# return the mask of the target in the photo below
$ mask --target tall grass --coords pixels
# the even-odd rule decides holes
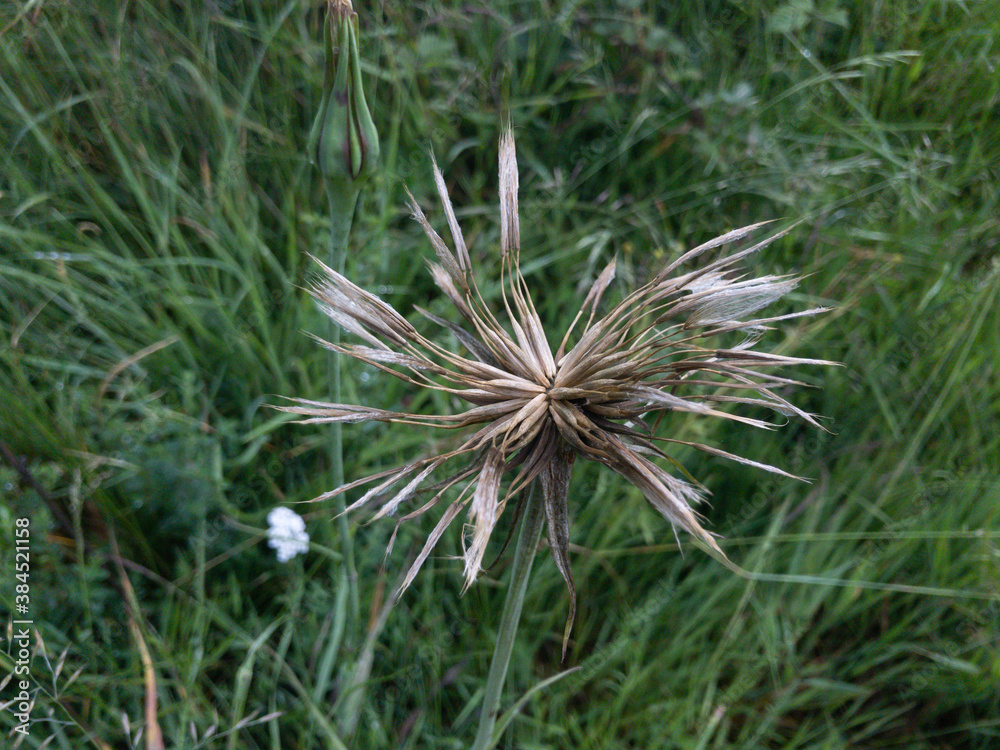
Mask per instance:
[[[479,268],[497,268],[495,140],[509,112],[519,146],[524,271],[554,329],[613,254],[626,284],[641,280],[685,246],[756,219],[806,220],[758,261],[764,270],[808,272],[795,301],[837,305],[822,321],[782,327],[790,353],[842,360],[844,369],[813,373],[805,408],[831,417],[829,435],[789,427],[752,444],[752,456],[814,478],[808,486],[692,455],[677,455],[714,493],[708,521],[743,567],[786,580],[739,580],[694,549],[681,550],[638,493],[586,466],[574,472],[572,558],[580,603],[567,661],[559,663],[567,596],[555,565],[539,556],[508,684],[527,687],[572,665],[582,669],[528,698],[504,747],[994,748],[1000,729],[1000,571],[998,218],[1000,5],[889,1],[870,8],[844,3],[549,4],[359,4],[385,166],[360,205],[347,275],[406,310],[414,303],[445,313],[419,266],[429,251],[404,208],[404,183],[424,205],[433,204],[428,148],[438,156]],[[142,747],[150,736],[149,695],[168,748],[465,747],[470,742],[504,590],[503,563],[461,597],[461,565],[444,554],[428,562],[411,590],[384,618],[357,734],[341,737],[334,716],[344,701],[344,654],[357,651],[427,529],[404,529],[383,569],[385,525],[354,528],[362,597],[372,608],[361,632],[338,632],[346,602],[331,575],[340,544],[314,521],[330,508],[293,505],[312,521],[314,548],[304,560],[280,566],[262,541],[266,511],[328,490],[325,433],[292,426],[261,407],[281,395],[325,398],[325,355],[306,334],[324,326],[300,290],[312,271],[307,255],[328,245],[324,200],[304,149],[322,80],[321,7],[264,2],[193,4],[143,0],[128,4],[21,3],[0,17],[0,480],[4,570],[12,570],[14,517],[32,519],[31,611],[39,634],[31,672],[39,691],[26,747]],[[360,426],[344,430],[349,479],[427,451],[427,435]],[[374,406],[450,410],[447,400],[429,406],[359,364],[345,364],[345,399]],[[676,419],[681,436],[737,447],[748,430]],[[4,582],[0,602],[12,607],[13,586]]]

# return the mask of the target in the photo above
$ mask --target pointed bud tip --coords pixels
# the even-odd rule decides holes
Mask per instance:
[[[336,14],[341,16],[349,14],[354,12],[353,5],[351,0],[327,0],[328,11],[332,14]]]

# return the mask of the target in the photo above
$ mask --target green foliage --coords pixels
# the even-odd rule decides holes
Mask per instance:
[[[830,418],[828,434],[790,424],[738,452],[813,478],[808,486],[680,451],[676,457],[714,492],[706,515],[730,556],[749,570],[786,579],[743,581],[692,548],[679,553],[670,531],[636,493],[592,466],[575,471],[571,554],[580,604],[567,660],[559,662],[567,600],[561,576],[546,556],[538,556],[509,680],[509,706],[532,685],[571,666],[581,669],[530,697],[501,747],[833,748],[997,746],[1000,666],[1000,438],[999,128],[998,3],[705,2],[698,3],[395,3],[356,7],[383,167],[361,196],[347,275],[401,309],[446,310],[420,266],[431,251],[406,213],[404,184],[426,208],[436,207],[428,148],[441,164],[489,299],[497,258],[496,138],[509,117],[518,137],[525,272],[554,331],[611,256],[619,257],[619,291],[645,278],[685,246],[759,219],[803,220],[756,262],[762,271],[808,273],[793,304],[832,304],[835,312],[769,334],[788,353],[842,360],[844,367],[809,372],[795,403]],[[31,518],[34,722],[26,747],[141,747],[151,731],[143,710],[152,679],[165,745],[176,748],[467,747],[504,595],[506,557],[462,597],[457,533],[447,536],[410,591],[380,619],[394,581],[433,523],[403,528],[383,569],[391,520],[353,527],[361,594],[373,613],[356,624],[346,617],[336,532],[326,504],[294,506],[327,490],[326,431],[291,424],[264,407],[286,395],[326,398],[326,352],[304,333],[326,331],[301,289],[329,241],[325,200],[305,148],[323,81],[322,5],[142,1],[126,4],[21,3],[0,25],[0,411],[3,607],[12,608],[13,518]],[[348,480],[421,454],[436,435],[349,424],[344,431]],[[280,566],[263,540],[267,510],[284,503],[305,514],[314,545],[308,556]],[[344,364],[346,401],[420,411],[405,387],[360,364]],[[356,735],[342,738],[343,687],[369,633],[373,667]],[[749,430],[684,417],[671,426],[684,438],[740,447]],[[0,730],[14,728],[13,714],[0,710]]]

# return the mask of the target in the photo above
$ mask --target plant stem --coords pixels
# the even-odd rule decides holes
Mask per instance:
[[[540,537],[544,520],[543,503],[533,482],[526,498],[526,506],[513,561],[511,576],[485,690],[479,726],[472,750],[490,750],[494,747],[493,732],[498,716],[504,683],[509,665],[534,556]]]
[[[359,191],[345,191],[335,197],[328,189],[328,198],[331,229],[330,267],[344,275],[349,238]],[[353,621],[357,623],[359,615],[359,600],[357,574],[348,520],[345,514],[346,499],[343,493],[335,498],[338,528],[347,572],[347,579],[350,595],[349,600]],[[334,423],[329,452],[333,487],[344,485],[343,443],[341,423]],[[328,362],[328,385],[333,403],[341,403],[341,358],[334,352],[330,352]],[[328,318],[328,335],[330,343],[339,344],[341,340],[341,328]]]

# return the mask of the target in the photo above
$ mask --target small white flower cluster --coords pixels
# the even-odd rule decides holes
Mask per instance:
[[[305,554],[308,550],[309,535],[305,530],[305,523],[302,517],[287,507],[276,507],[269,512],[267,519],[269,524],[268,535],[268,545],[276,550],[276,554],[279,562],[287,562],[298,554]]]

